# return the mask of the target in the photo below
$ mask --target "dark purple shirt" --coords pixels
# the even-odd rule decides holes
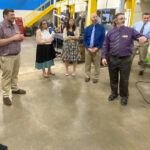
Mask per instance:
[[[16,24],[13,24],[11,27],[8,23],[4,21],[0,23],[0,39],[6,39],[11,37],[18,33],[20,33],[20,32]],[[20,52],[21,48],[21,42],[19,41],[12,41],[12,42],[4,46],[0,46],[0,56],[4,56],[18,54]]]
[[[109,31],[106,36],[105,39],[102,50],[102,58],[106,58],[106,55],[109,54],[113,56],[114,56],[114,47],[115,39],[117,38],[115,38],[117,34],[115,33],[120,32],[119,48],[119,52],[118,56],[130,56],[132,53],[134,49],[134,40],[138,40],[136,39],[142,36],[139,32],[138,32],[132,28],[124,26],[123,26],[119,28],[116,28],[116,27]]]

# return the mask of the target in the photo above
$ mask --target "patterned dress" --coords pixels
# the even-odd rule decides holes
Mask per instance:
[[[80,51],[79,48],[79,44],[78,40],[68,40],[70,41],[65,40],[63,44],[63,48],[62,59],[64,61],[69,61],[71,62],[80,61],[81,57]],[[73,32],[68,31],[66,32],[66,28],[64,32],[65,32],[67,33],[63,33],[68,35],[64,36],[63,37],[73,36],[76,34]]]

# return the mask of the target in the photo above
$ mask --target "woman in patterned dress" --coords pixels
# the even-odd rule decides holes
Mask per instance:
[[[55,56],[55,51],[52,43],[54,39],[54,36],[52,32],[52,35],[49,31],[48,25],[46,20],[42,20],[40,23],[40,29],[37,30],[36,37],[37,44],[36,57],[36,61],[35,68],[40,69],[42,69],[44,79],[45,78],[47,78],[49,74],[54,75],[56,74],[53,71],[52,73],[51,66],[55,65],[54,64],[54,60],[52,59],[54,59],[56,55]],[[48,68],[48,72],[46,72],[45,68]]]
[[[73,62],[73,67],[72,76],[75,76],[76,74],[76,70],[77,62],[80,60],[81,56],[79,48],[79,45],[78,41],[79,37],[79,30],[75,25],[74,21],[71,17],[71,20],[70,18],[66,27],[63,32],[63,37],[64,41],[63,48],[62,58],[65,63],[65,68],[66,70],[65,75],[68,76],[69,74],[69,69],[68,71],[69,63],[69,62]]]

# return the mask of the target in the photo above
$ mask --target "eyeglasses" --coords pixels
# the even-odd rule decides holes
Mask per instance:
[[[42,25],[48,24],[46,23],[42,23]]]
[[[117,20],[126,20],[126,18],[120,18]]]

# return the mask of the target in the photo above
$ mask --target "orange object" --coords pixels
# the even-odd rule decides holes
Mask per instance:
[[[22,17],[15,17],[15,22],[17,25],[19,29],[21,34],[24,34],[24,28],[23,24]]]

